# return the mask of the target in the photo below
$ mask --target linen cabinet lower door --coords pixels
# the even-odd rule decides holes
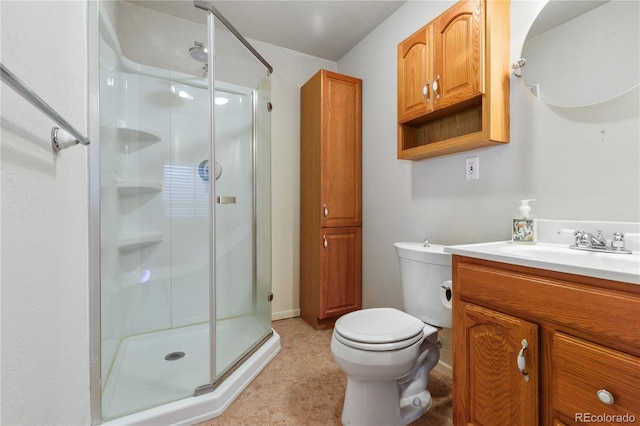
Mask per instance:
[[[336,317],[361,308],[361,227],[346,227],[344,228],[321,228],[321,235],[322,248],[321,257],[321,266],[320,319]]]

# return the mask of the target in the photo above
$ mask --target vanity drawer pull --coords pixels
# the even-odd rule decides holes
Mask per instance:
[[[614,402],[614,398],[612,394],[608,391],[604,389],[601,389],[597,391],[597,396],[599,400],[603,403],[607,405],[612,405]]]

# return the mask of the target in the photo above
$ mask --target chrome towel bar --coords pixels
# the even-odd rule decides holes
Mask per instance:
[[[90,141],[77,130],[66,120],[61,116],[9,70],[4,65],[0,63],[1,79],[16,92],[60,126],[60,128],[54,127],[51,132],[51,139],[52,147],[55,152],[78,143],[85,145],[89,145]]]

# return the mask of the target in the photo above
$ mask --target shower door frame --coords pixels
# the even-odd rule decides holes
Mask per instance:
[[[87,35],[88,101],[87,110],[90,140],[95,141],[89,147],[88,199],[89,227],[88,231],[89,239],[89,304],[90,376],[89,380],[91,425],[102,424],[101,327],[101,251],[100,170],[100,126],[94,123],[99,123],[100,103],[100,62],[99,0],[90,0],[86,2]],[[194,389],[194,397],[211,392],[239,367],[248,358],[262,346],[273,334],[273,330],[251,346],[244,355],[216,379],[216,364],[215,345],[216,339],[215,254],[215,178],[209,184],[210,207],[209,207],[211,232],[209,240],[210,254],[213,261],[209,263],[210,309],[210,383]],[[208,41],[212,51],[208,58],[209,74],[209,93],[210,111],[209,132],[210,154],[209,165],[215,164],[215,27],[216,17],[251,53],[268,71],[268,75],[272,74],[273,68],[225,18],[209,1],[194,0],[194,6],[207,11],[207,25]],[[252,140],[255,172],[255,122]],[[254,96],[257,100],[257,89],[254,89]],[[256,212],[254,206],[254,226]],[[254,174],[254,186],[257,178]],[[254,243],[258,242],[254,235]],[[271,301],[271,291],[269,295]]]
[[[100,57],[99,0],[87,1],[87,34],[88,114],[89,139],[94,142],[89,145],[89,186],[88,190],[89,208],[89,304],[90,376],[90,408],[91,424],[96,425],[102,423],[102,390],[101,353],[102,349],[101,340],[101,254],[100,189],[100,159],[99,150],[100,130],[99,125],[92,125],[99,122],[100,104],[100,69],[99,65]]]

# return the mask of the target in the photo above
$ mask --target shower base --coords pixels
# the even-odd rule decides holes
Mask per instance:
[[[123,339],[104,386],[102,410],[102,419],[114,419],[112,424],[141,424],[186,425],[219,416],[280,350],[280,339],[276,332],[253,354],[212,392],[196,397],[192,396],[196,387],[207,383],[209,376],[209,327],[207,323],[193,326],[135,336]],[[218,354],[217,365],[218,374],[241,356],[248,347],[264,335],[264,327],[252,316],[224,320],[218,323],[217,332],[218,345],[224,348],[224,354]]]

